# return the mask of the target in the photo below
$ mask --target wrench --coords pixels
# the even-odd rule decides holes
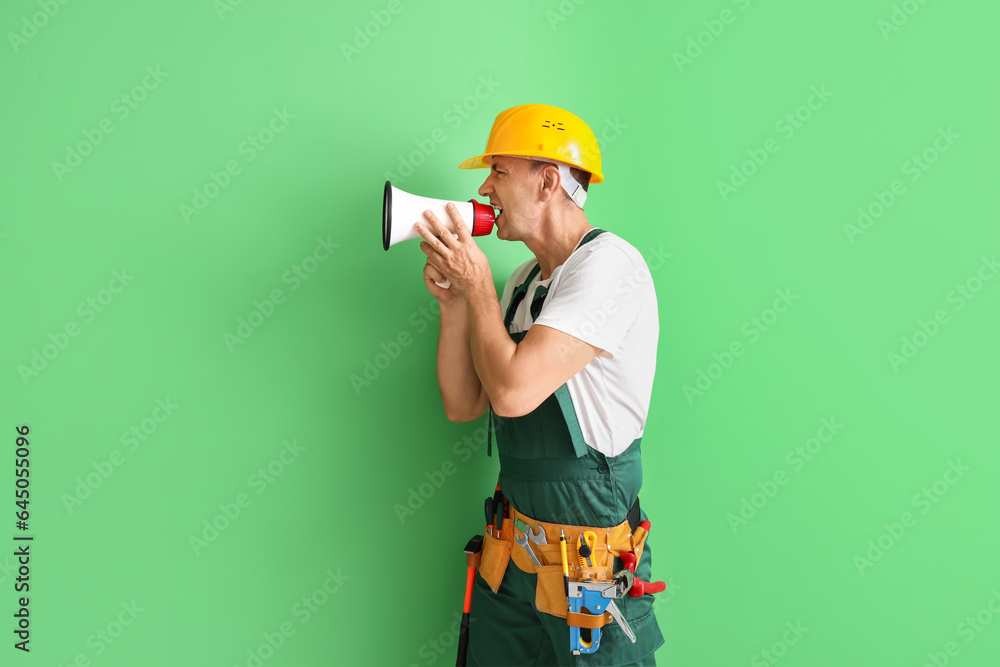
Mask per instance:
[[[537,531],[529,526],[524,522],[519,519],[515,519],[515,528],[528,536],[531,541],[537,544],[547,544],[546,535],[539,522]]]
[[[547,544],[546,534],[539,523],[538,526],[538,532],[536,533],[534,529],[529,526],[526,532],[531,541],[537,544]]]
[[[529,554],[535,566],[540,568],[541,564],[529,544],[528,534],[530,534],[530,528],[526,533],[521,533],[520,537],[518,536],[518,532],[514,531],[515,540],[517,544],[525,548]]]

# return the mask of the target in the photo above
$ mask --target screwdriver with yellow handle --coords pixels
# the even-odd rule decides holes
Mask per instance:
[[[564,579],[565,592],[568,600],[569,592],[568,563],[567,555],[566,538],[563,530],[560,530],[560,544],[561,556]]]

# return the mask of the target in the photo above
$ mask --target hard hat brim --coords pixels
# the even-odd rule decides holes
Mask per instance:
[[[492,158],[494,154],[488,153],[470,158],[460,163],[459,169],[464,169],[487,168],[492,166]],[[540,156],[537,152],[531,151],[504,151],[502,155],[514,157],[541,157],[548,161],[555,159],[547,156]],[[565,161],[566,164],[587,171],[591,174],[589,184],[601,183],[604,179],[602,172],[591,172],[578,165]]]

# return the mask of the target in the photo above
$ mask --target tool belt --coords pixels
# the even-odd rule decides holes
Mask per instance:
[[[599,628],[611,621],[611,616],[607,613],[593,616],[568,612],[568,603],[565,591],[560,544],[560,530],[566,535],[570,580],[611,580],[616,558],[627,552],[634,553],[637,562],[640,558],[648,533],[643,530],[637,539],[628,519],[613,527],[598,527],[540,522],[522,513],[511,505],[497,537],[495,533],[484,537],[479,573],[494,592],[498,591],[510,560],[524,572],[537,575],[535,607],[540,611],[561,618],[566,618],[569,625],[587,628]],[[519,520],[535,531],[544,530],[546,544],[528,542],[541,565],[536,566],[525,549],[515,543],[515,520]],[[581,565],[577,549],[579,537],[586,531],[592,531],[598,537],[591,556],[592,566]],[[637,517],[639,513],[637,501],[629,518]]]

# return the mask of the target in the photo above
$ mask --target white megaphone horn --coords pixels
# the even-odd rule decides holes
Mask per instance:
[[[454,225],[445,208],[448,203],[454,203],[473,236],[489,235],[492,231],[495,221],[495,215],[492,206],[482,204],[474,200],[464,201],[454,201],[426,198],[411,194],[392,186],[390,181],[386,181],[384,188],[382,230],[382,237],[384,250],[400,242],[423,237],[412,227],[418,222],[426,222],[423,215],[424,210],[430,210],[452,233],[456,233]]]

